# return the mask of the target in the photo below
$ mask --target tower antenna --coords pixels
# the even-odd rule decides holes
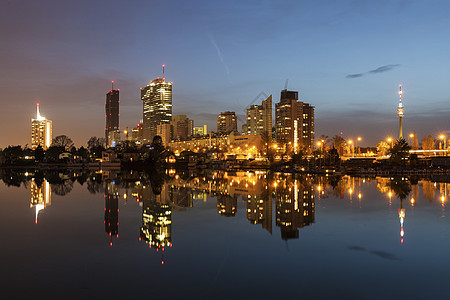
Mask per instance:
[[[112,90],[114,90],[114,81],[111,81],[112,86]]]
[[[402,88],[401,90],[402,85],[400,83],[399,86],[399,104],[397,110],[397,115],[399,118],[399,139],[403,139],[402,123],[402,119],[404,115],[404,110],[402,102]]]
[[[165,81],[165,64],[162,65],[163,71],[163,81]]]

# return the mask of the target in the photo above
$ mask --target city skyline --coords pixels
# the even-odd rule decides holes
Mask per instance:
[[[235,2],[213,3],[198,1],[188,4],[178,1],[153,5],[151,18],[144,18],[145,10],[142,5],[104,2],[71,4],[23,1],[7,3],[1,13],[0,28],[5,47],[0,52],[2,88],[0,92],[2,126],[9,129],[0,134],[0,147],[30,144],[29,120],[33,115],[33,104],[39,102],[46,107],[46,116],[53,121],[53,136],[64,134],[70,137],[77,147],[85,145],[90,136],[104,136],[103,101],[110,82],[114,80],[121,88],[121,127],[134,127],[142,117],[138,89],[160,74],[160,65],[167,63],[171,81],[177,84],[173,94],[173,115],[185,114],[197,124],[205,124],[213,130],[218,113],[233,110],[241,119],[245,119],[245,109],[260,92],[274,95],[273,103],[277,103],[279,93],[288,78],[288,89],[298,91],[300,100],[315,105],[315,136],[343,134],[346,140],[362,136],[361,146],[372,146],[389,136],[398,136],[398,118],[396,114],[398,84],[403,84],[405,116],[403,120],[403,133],[406,137],[415,129],[419,140],[426,134],[437,136],[446,131],[450,89],[447,84],[450,43],[445,38],[450,22],[447,12],[450,5],[444,1],[422,2],[418,1],[379,3],[345,1],[338,4],[330,1],[293,3],[286,1],[275,4],[252,1],[244,4]],[[165,31],[158,43],[149,50],[149,42],[139,37],[155,27]],[[107,27],[99,21],[105,12],[121,20]],[[71,15],[63,14],[69,8]]]

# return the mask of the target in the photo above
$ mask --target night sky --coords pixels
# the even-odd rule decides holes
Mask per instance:
[[[171,1],[56,1],[0,0],[0,127],[0,146],[31,144],[31,119],[35,114],[35,102],[41,103],[41,114],[53,122],[53,136],[64,134],[72,138],[76,146],[85,146],[90,136],[104,137],[104,100],[113,79],[120,90],[120,128],[133,127],[143,117],[139,89],[151,80],[162,76],[161,64],[166,64],[166,80],[173,82],[173,114],[187,114],[199,126],[206,123],[210,130],[216,130],[216,116],[223,111],[235,111],[244,121],[245,108],[262,92],[273,95],[276,104],[288,78],[288,90],[298,90],[300,99],[316,106],[316,136],[323,134],[332,136],[341,132],[346,140],[362,136],[361,146],[373,145],[389,136],[398,136],[396,109],[398,102],[398,83],[402,84],[405,110],[404,135],[416,130],[419,140],[426,134],[450,133],[450,7],[449,1],[331,1],[213,1],[209,0]]]

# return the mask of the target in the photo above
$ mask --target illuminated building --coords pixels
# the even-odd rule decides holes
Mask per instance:
[[[235,112],[225,111],[227,112],[222,112],[217,118],[217,133],[220,134],[229,134],[233,132],[237,132],[237,120]]]
[[[118,218],[119,212],[118,203],[119,195],[118,190],[116,186],[113,181],[106,184],[105,193],[104,197],[105,199],[104,220],[105,230],[107,234],[111,237],[110,242],[111,247],[112,245],[112,237],[115,236],[118,238],[118,229],[119,223]]]
[[[132,141],[139,145],[142,143],[143,137],[143,127],[142,123],[138,123],[136,127],[132,128],[132,133],[131,137]]]
[[[106,94],[105,111],[106,124],[105,127],[105,137],[107,146],[114,147],[120,138],[119,117],[120,116],[119,111],[119,102],[120,104],[119,96],[119,90],[114,90],[114,81],[112,81],[112,89]]]
[[[242,134],[247,135],[261,135],[266,134],[271,141],[272,133],[272,94],[265,100],[263,100],[261,105],[253,105],[248,108],[246,112],[246,123],[243,128]]]
[[[166,82],[164,76],[164,64],[163,67],[163,78],[158,78],[150,82],[150,84],[142,88],[141,89],[141,99],[143,102],[143,143],[151,143],[154,137],[157,133],[157,125],[161,123],[169,123],[172,119],[172,82]]]
[[[171,222],[172,210],[168,204],[161,203],[154,201],[144,201],[144,206],[142,216],[142,226],[140,232],[140,237],[152,247],[157,248],[169,247],[172,245],[171,240]]]
[[[32,119],[31,124],[31,149],[35,149],[39,146],[43,147],[44,150],[51,146],[52,140],[52,121],[48,120],[44,117],[40,115],[39,106],[39,102],[36,105],[37,112],[36,119]]]
[[[193,127],[193,131],[192,135],[195,136],[203,136],[208,134],[207,129],[207,125],[202,125],[204,126]]]
[[[300,147],[311,148],[314,141],[314,107],[307,103],[298,100],[298,91],[292,91],[282,90],[281,93],[280,102],[275,104],[275,119],[276,141],[279,143],[286,144],[291,143],[294,148],[296,152]]]
[[[402,94],[401,83],[399,86],[399,104],[397,110],[397,115],[399,118],[399,139],[402,139],[403,137],[402,123],[402,119],[404,115],[404,110],[402,102]]]
[[[35,207],[35,223],[38,224],[38,215],[40,211],[51,205],[51,187],[48,181],[44,179],[42,183],[38,184],[33,177],[31,181],[30,189],[31,195],[30,203],[30,207]]]

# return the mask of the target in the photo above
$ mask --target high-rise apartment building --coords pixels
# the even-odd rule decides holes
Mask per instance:
[[[120,140],[119,115],[120,117],[119,110],[119,102],[120,104],[119,95],[119,90],[114,90],[114,81],[112,81],[112,89],[106,94],[105,111],[105,117],[106,121],[105,130],[105,138],[107,146],[115,146],[118,136]]]
[[[222,134],[229,134],[233,132],[237,132],[237,120],[235,112],[225,111],[227,112],[222,112],[217,118],[217,133]]]
[[[282,90],[281,93],[280,102],[275,105],[275,117],[276,139],[277,142],[283,144],[291,144],[294,150],[297,151],[300,147],[311,148],[314,141],[314,107],[307,103],[298,100],[298,91],[292,91]]]
[[[248,108],[246,112],[246,124],[244,124],[242,134],[247,135],[262,135],[264,134],[268,136],[271,141],[272,131],[272,94],[265,100],[263,100],[261,105],[253,105]]]
[[[163,68],[163,78],[158,78],[150,82],[150,84],[142,88],[141,89],[141,99],[143,102],[143,143],[151,143],[154,137],[157,133],[157,126],[161,123],[169,123],[172,119],[172,82],[166,82],[164,76],[164,65]]]
[[[32,149],[36,149],[39,146],[43,147],[44,150],[51,146],[52,140],[52,121],[48,120],[44,117],[40,115],[39,106],[38,102],[36,106],[37,111],[37,115],[35,119],[32,119],[31,124],[31,145]]]

